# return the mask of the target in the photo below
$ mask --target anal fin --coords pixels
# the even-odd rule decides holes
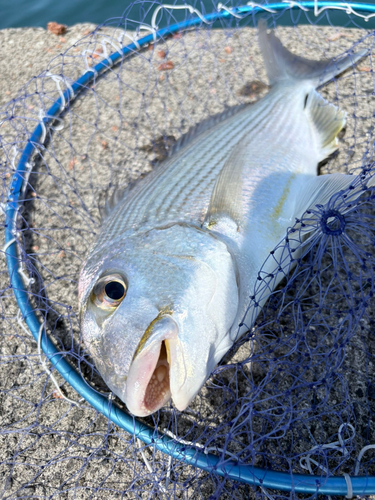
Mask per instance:
[[[295,207],[294,217],[301,218],[304,212],[310,209],[314,209],[318,205],[326,205],[332,197],[332,196],[341,191],[345,191],[352,187],[348,192],[347,200],[348,204],[355,201],[363,192],[363,185],[370,187],[375,186],[375,176],[370,177],[366,180],[359,179],[359,176],[336,173],[337,174],[329,174],[311,178],[306,182],[299,194]]]

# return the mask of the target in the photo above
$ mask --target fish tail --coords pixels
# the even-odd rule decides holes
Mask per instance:
[[[259,43],[270,83],[272,85],[281,80],[306,80],[311,81],[315,88],[326,83],[330,80],[355,64],[369,52],[366,50],[361,50],[355,53],[351,53],[341,58],[335,59],[315,61],[304,58],[293,54],[286,49],[275,35],[273,30],[267,34],[267,22],[263,19],[259,21],[258,28]]]
[[[271,85],[281,82],[307,83],[306,94],[301,94],[301,105],[305,109],[312,127],[312,132],[315,137],[320,162],[336,150],[338,146],[338,134],[346,124],[346,113],[341,111],[321,97],[315,89],[324,84],[348,68],[353,66],[357,61],[366,55],[367,51],[363,50],[350,54],[339,59],[335,59],[319,61],[310,60],[293,54],[286,49],[272,31],[267,34],[267,22],[261,19],[258,24],[259,34],[259,43],[263,56],[269,80]]]

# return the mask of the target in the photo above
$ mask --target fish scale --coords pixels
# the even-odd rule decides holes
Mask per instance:
[[[145,416],[157,411],[171,398],[178,409],[185,410],[216,365],[239,337],[252,327],[267,298],[293,263],[291,257],[299,254],[298,237],[286,243],[281,242],[297,217],[307,219],[307,210],[318,204],[325,205],[333,194],[356,182],[350,196],[354,199],[361,194],[361,179],[340,174],[317,177],[317,163],[337,149],[337,135],[345,123],[345,114],[324,100],[315,90],[364,56],[364,51],[331,61],[310,61],[289,53],[272,32],[267,34],[265,22],[260,22],[259,41],[271,87],[270,92],[257,103],[231,109],[196,126],[177,142],[168,159],[128,190],[122,198],[118,194],[109,205],[100,235],[83,265],[79,282],[79,291],[82,337],[100,372],[110,389],[122,399],[134,415]],[[107,285],[114,282],[123,295],[113,298]],[[314,231],[314,225],[306,224],[304,245],[308,244],[309,230]],[[259,273],[266,277],[259,287]],[[369,186],[375,182],[373,178],[365,180]],[[274,272],[281,265],[284,272]]]
[[[270,110],[275,107],[281,98],[276,95],[271,95],[266,102],[259,101],[259,106],[250,105],[232,118],[234,125],[228,129],[228,123],[221,123],[210,131],[210,135],[216,137],[212,147],[209,140],[200,143],[197,149],[192,151],[189,145],[180,154],[179,161],[175,162],[169,160],[163,165],[158,166],[154,176],[149,175],[150,179],[148,184],[138,191],[129,199],[124,199],[117,208],[116,215],[105,228],[98,242],[98,247],[102,242],[105,246],[108,239],[120,234],[130,228],[142,224],[143,231],[146,216],[152,216],[152,222],[167,222],[175,218],[178,214],[178,220],[182,220],[181,213],[186,218],[186,222],[202,223],[205,215],[214,183],[228,155],[244,136],[250,136],[260,122],[271,120]],[[168,184],[168,191],[165,192],[164,177]],[[160,186],[155,188],[156,180],[160,181]]]
[[[197,188],[201,188],[199,192],[205,199],[205,205],[208,206],[209,197],[218,173],[221,169],[228,155],[228,151],[231,151],[242,138],[242,137],[251,133],[257,122],[254,118],[261,119],[262,115],[257,113],[255,110],[251,110],[247,115],[240,123],[243,127],[236,127],[231,134],[222,134],[225,136],[216,135],[217,144],[220,149],[206,147],[205,152],[207,156],[203,158],[206,161],[203,163],[198,160],[197,164],[192,166],[190,176],[185,175],[180,183],[179,188],[173,184],[173,190],[176,190],[174,197],[167,205],[159,204],[163,208],[163,212],[168,213],[180,197],[188,185],[189,187],[189,193],[196,193]],[[204,183],[205,178],[208,182]],[[177,204],[176,208],[180,208]],[[194,156],[196,157],[199,151]]]

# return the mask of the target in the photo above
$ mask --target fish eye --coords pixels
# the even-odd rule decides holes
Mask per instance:
[[[107,297],[113,300],[119,300],[123,298],[126,292],[124,283],[121,283],[117,281],[111,281],[105,285],[104,290]]]
[[[95,305],[101,309],[110,310],[117,308],[125,297],[127,290],[127,286],[123,278],[120,275],[114,274],[105,276],[99,279],[94,288],[92,294],[92,298]]]

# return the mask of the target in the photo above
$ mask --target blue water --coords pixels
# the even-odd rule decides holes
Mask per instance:
[[[12,27],[30,27],[35,26],[46,27],[48,22],[53,21],[68,25],[86,22],[100,24],[110,18],[122,17],[125,12],[128,18],[144,22],[150,22],[152,13],[158,4],[150,0],[140,1],[126,0],[6,0],[0,0],[0,29]],[[215,2],[211,0],[191,0],[185,3],[197,5],[200,11],[212,12],[215,8]],[[178,20],[184,20],[187,11],[174,11],[174,17]],[[183,0],[166,1],[167,4],[184,4]],[[165,13],[161,25],[165,25],[167,21]]]
[[[131,4],[131,0],[22,0],[0,0],[0,28],[36,26],[46,27],[48,22],[53,21],[69,25],[77,23],[88,22],[99,24],[103,22],[108,18],[121,16],[125,9]]]
[[[150,23],[151,15],[157,4],[151,0],[140,1],[136,2],[131,0],[0,0],[0,28],[37,26],[44,27],[51,21],[71,25],[84,22],[99,24],[110,18],[122,17],[125,12],[127,18]],[[194,4],[203,12],[212,12],[219,0],[189,0],[185,3]],[[348,17],[345,13],[337,11],[331,11],[330,15],[335,24],[347,25]],[[304,16],[300,16],[301,12],[296,11],[297,19],[295,15],[292,22],[289,15],[283,17],[280,24],[290,24],[297,22],[308,22]],[[361,22],[353,15],[355,22],[364,27],[373,29],[375,25],[374,19],[368,23]],[[186,16],[186,11],[172,11],[176,20],[181,20]],[[172,21],[165,13],[162,20],[158,26],[164,26]],[[184,0],[166,0],[166,4],[183,4]],[[374,3],[375,0],[355,0],[360,3]],[[230,2],[223,0],[222,3],[229,6],[238,3],[234,1]],[[326,14],[322,16],[323,22],[327,23]],[[312,15],[310,21],[316,22]],[[256,3],[267,3],[261,0]],[[131,3],[136,4],[131,8]],[[242,3],[246,4],[247,0]]]

